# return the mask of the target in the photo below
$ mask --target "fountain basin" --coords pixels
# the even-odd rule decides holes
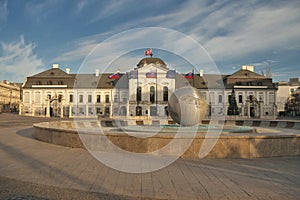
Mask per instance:
[[[224,132],[219,136],[212,133],[206,134],[200,131],[195,134],[187,129],[180,137],[174,138],[175,134],[169,130],[164,130],[146,138],[134,137],[134,135],[144,131],[143,128],[150,128],[145,126],[135,126],[141,130],[132,129],[130,126],[123,126],[128,130],[124,131],[117,127],[102,127],[100,122],[96,121],[87,121],[73,122],[67,121],[38,123],[34,125],[34,137],[39,140],[46,142],[70,147],[90,149],[102,151],[111,151],[106,147],[105,140],[107,138],[118,147],[127,151],[139,153],[152,152],[165,146],[173,140],[179,140],[192,139],[193,141],[181,157],[188,158],[199,158],[199,153],[204,140],[211,141],[218,139],[215,145],[206,157],[211,158],[253,158],[262,157],[285,156],[300,156],[300,130],[294,129],[267,127],[257,127],[254,129],[244,127],[245,132],[234,131],[228,132]],[[82,141],[82,136],[96,142],[87,148]],[[167,156],[173,156],[175,152],[171,149],[168,149],[160,155]],[[132,135],[127,134],[128,131],[132,131]],[[256,130],[252,132],[248,130]]]

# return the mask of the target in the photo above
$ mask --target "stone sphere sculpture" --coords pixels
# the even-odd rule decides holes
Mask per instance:
[[[171,118],[177,123],[183,126],[192,126],[201,123],[202,119],[206,116],[208,106],[203,95],[201,95],[199,91],[196,89],[192,87],[182,87],[184,88],[177,89],[171,96],[168,102],[168,110]]]

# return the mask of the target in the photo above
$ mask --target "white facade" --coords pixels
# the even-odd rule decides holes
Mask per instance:
[[[300,86],[300,83],[297,78],[294,78],[294,80],[292,79],[288,82],[279,82],[278,84],[277,97],[276,102],[278,106],[278,112],[284,112],[285,110],[285,105],[288,101],[292,94],[298,90],[299,90]]]
[[[51,70],[29,77],[23,88],[23,96],[20,114],[36,116],[79,117],[86,117],[105,116],[110,117],[125,116],[127,117],[144,116],[149,118],[153,116],[160,117],[168,117],[168,100],[175,90],[183,85],[189,84],[195,87],[204,95],[209,106],[208,115],[217,116],[226,116],[229,105],[229,97],[234,89],[235,95],[240,117],[248,118],[253,117],[273,117],[277,115],[276,96],[276,90],[273,86],[272,80],[264,77],[253,72],[252,66],[247,66],[247,69],[242,69],[232,75],[227,75],[223,80],[218,77],[215,82],[224,81],[224,87],[214,86],[214,83],[208,90],[207,85],[203,84],[207,80],[211,79],[212,75],[198,74],[190,82],[181,75],[170,69],[165,65],[163,61],[157,58],[146,58],[141,60],[137,67],[130,71],[123,74],[118,78],[113,80],[109,79],[107,74],[98,75],[100,72],[83,76],[82,80],[83,84],[78,87],[75,86],[75,75],[63,72],[57,65]],[[53,81],[49,85],[49,80],[53,74],[58,75],[52,77]],[[173,71],[173,76],[169,76],[168,73]],[[178,84],[181,80],[184,83]],[[250,67],[251,71],[247,70]]]

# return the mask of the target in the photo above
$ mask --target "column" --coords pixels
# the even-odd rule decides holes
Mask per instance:
[[[243,117],[245,115],[244,110],[244,104],[242,104],[241,109],[241,116]]]
[[[69,118],[73,117],[72,116],[72,104],[69,104]]]
[[[150,101],[148,104],[148,111],[147,114],[149,120],[150,118]]]
[[[60,109],[60,118],[61,118],[65,117],[63,116],[64,112],[63,108],[64,110],[64,100],[61,100]]]
[[[88,108],[88,103],[86,103],[86,112],[85,110],[86,113],[85,114],[87,118],[89,114],[88,111],[89,111]]]
[[[263,102],[261,101],[259,101],[259,117],[260,119],[263,115]]]
[[[250,117],[250,102],[248,102],[247,107],[247,113],[249,119]]]
[[[34,116],[35,116],[35,109],[34,102],[32,102],[31,108],[32,112],[31,115]]]
[[[110,105],[110,110],[109,117],[112,118],[112,115],[113,105],[111,100]]]
[[[276,107],[277,107],[275,103],[273,105],[273,118],[276,119],[277,110]]]
[[[50,101],[48,98],[46,101],[46,117],[50,117]]]
[[[126,115],[127,117],[130,116],[130,112],[129,108],[130,110],[129,104],[129,100],[128,98],[127,104],[126,108],[127,106],[126,110],[127,109]]]
[[[23,111],[22,113],[23,106],[23,103],[21,101],[19,104],[19,115],[22,115]]]

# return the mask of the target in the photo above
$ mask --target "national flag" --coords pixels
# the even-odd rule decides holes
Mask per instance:
[[[168,72],[167,70],[166,77],[167,78],[173,78],[171,79],[175,78],[176,72],[175,70],[169,70]]]
[[[185,74],[185,78],[188,79],[193,79],[194,77],[194,73],[192,72],[187,72],[189,73]]]
[[[118,72],[113,74],[108,76],[109,79],[119,79],[120,78],[120,74]]]
[[[149,55],[152,56],[153,55],[152,52],[152,48],[151,50],[150,48],[146,50],[144,54],[147,56]]]
[[[149,72],[148,72],[144,75],[146,75],[146,78],[156,78],[157,77],[157,73],[155,71],[151,71]]]

